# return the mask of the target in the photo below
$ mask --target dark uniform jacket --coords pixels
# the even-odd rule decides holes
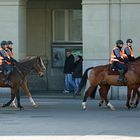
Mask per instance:
[[[67,56],[65,61],[64,68],[64,73],[67,74],[71,74],[74,70],[74,56],[71,54],[68,58]]]
[[[82,60],[81,59],[77,61],[76,61],[74,65],[74,67],[73,78],[81,78],[82,76]]]

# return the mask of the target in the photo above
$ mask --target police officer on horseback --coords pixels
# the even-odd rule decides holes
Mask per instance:
[[[134,61],[135,60],[133,48],[132,50],[132,43],[133,43],[132,39],[127,39],[126,44],[123,49],[123,57],[127,63],[131,61]]]
[[[10,86],[11,86],[10,75],[12,73],[13,69],[13,65],[14,65],[18,62],[10,56],[7,52],[7,42],[6,41],[2,41],[1,43],[0,54],[0,66],[1,64],[4,72],[5,77],[4,80],[4,84]]]
[[[11,41],[7,41],[7,51],[11,58],[12,57],[13,58],[14,57],[13,48],[13,42]]]
[[[117,40],[116,43],[115,47],[113,49],[111,54],[110,63],[112,67],[112,69],[116,69],[120,72],[120,76],[119,77],[118,82],[123,82],[121,83],[127,82],[124,75],[127,69],[125,65],[125,60],[123,58],[122,48],[124,43],[123,42],[122,40]]]

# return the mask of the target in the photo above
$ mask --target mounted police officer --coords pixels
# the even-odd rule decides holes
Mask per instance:
[[[123,49],[123,58],[124,58],[126,62],[134,61],[135,60],[133,48],[132,50],[132,43],[133,43],[132,39],[127,39],[126,44]]]
[[[2,65],[4,72],[5,77],[4,82],[6,85],[11,86],[11,82],[9,76],[10,78],[10,75],[13,70],[13,65],[17,63],[17,61],[11,57],[10,56],[7,52],[7,42],[6,41],[2,41],[1,43],[0,54],[0,65]]]
[[[7,51],[9,55],[13,58],[14,57],[13,48],[13,42],[11,41],[7,41]]]
[[[122,48],[124,43],[123,42],[122,40],[118,40],[117,39],[116,44],[112,51],[110,60],[110,64],[112,64],[112,69],[117,69],[120,73],[120,75],[118,81],[123,83],[126,82],[125,76],[124,75],[127,69],[125,65],[125,60],[123,58]]]

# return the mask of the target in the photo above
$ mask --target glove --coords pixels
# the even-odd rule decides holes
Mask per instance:
[[[16,64],[15,62],[11,62],[11,63],[14,67]]]

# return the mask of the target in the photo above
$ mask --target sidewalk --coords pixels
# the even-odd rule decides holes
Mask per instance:
[[[46,90],[44,91],[45,90],[39,91],[41,90],[36,91],[30,90],[31,93],[33,97],[37,97],[38,99],[38,97],[42,98],[46,97],[47,98],[63,98],[61,99],[66,98],[70,99],[71,97],[71,99],[76,98],[81,98],[80,94],[79,96],[75,96],[73,92],[72,91],[69,93],[63,93],[62,89],[61,91],[59,90],[58,92],[57,90],[53,91],[55,90],[51,91]],[[7,98],[8,97],[9,99],[11,91],[10,88],[0,88],[0,97],[2,98],[6,97]],[[20,91],[20,96],[25,96],[26,97],[25,93],[22,91]]]
[[[74,93],[73,92],[67,93],[63,93],[63,91],[31,91],[33,97],[37,97],[44,98],[44,97],[48,98],[52,98],[56,99],[54,98],[63,99],[67,99],[65,98],[72,99],[82,99],[82,98],[79,94],[78,96],[74,95]],[[21,94],[24,95],[24,93]]]
[[[140,139],[139,137],[135,137],[119,136],[92,136],[87,135],[83,136],[1,136],[0,139],[3,140],[26,140],[24,139],[29,140],[70,140],[74,139],[79,140],[138,140]]]

